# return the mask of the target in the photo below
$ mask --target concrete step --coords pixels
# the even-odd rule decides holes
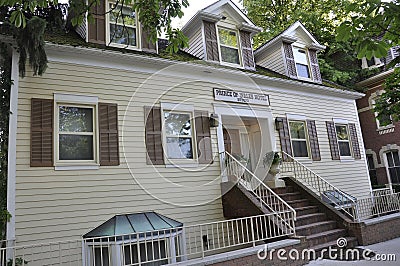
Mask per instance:
[[[301,226],[296,227],[296,234],[300,236],[307,236],[315,234],[324,232],[325,231],[329,231],[335,229],[337,229],[337,225],[336,221],[330,220],[326,220],[328,221],[324,221],[315,223],[308,224]]]
[[[285,201],[293,208],[303,207],[310,206],[309,200],[307,199],[299,199],[295,200]]]
[[[319,212],[318,206],[316,206],[310,205],[312,206],[308,206],[302,207],[294,208],[296,212],[297,216],[300,216],[308,214],[315,213]]]
[[[296,223],[295,221],[296,227],[319,222],[326,221],[327,219],[326,214],[324,213],[313,213],[311,214],[304,215],[300,216],[297,216]]]
[[[299,193],[301,192],[288,192],[290,193],[286,193],[278,194],[283,200],[288,201],[300,199],[304,199],[304,197]]]
[[[345,237],[346,235],[346,230],[344,229],[335,229],[327,231],[326,231],[319,233],[306,236],[306,238],[310,246],[317,246],[326,243],[334,241],[341,237]]]
[[[275,188],[271,189],[277,194],[289,193],[294,192],[295,192],[295,191],[294,187],[290,186],[285,186],[287,187]]]
[[[357,253],[353,253],[355,248],[358,244],[357,237],[352,237],[346,236],[348,237],[343,237],[347,242],[344,247],[339,247],[337,244],[337,240],[332,241],[318,245],[310,247],[310,250],[313,250],[315,253],[315,257],[312,259],[320,259],[324,258],[327,259],[344,260],[349,261],[358,259]],[[358,253],[360,258],[362,258],[362,252],[360,249]],[[352,249],[350,253],[346,251]],[[329,250],[331,250],[331,254],[329,254]]]

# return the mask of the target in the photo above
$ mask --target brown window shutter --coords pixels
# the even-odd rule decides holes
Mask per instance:
[[[154,165],[164,165],[164,158],[162,140],[161,111],[161,107],[151,107],[145,106],[145,141],[147,153],[147,164]]]
[[[242,51],[243,66],[246,68],[253,69],[255,68],[254,58],[252,46],[251,41],[251,33],[249,32],[244,31],[240,31],[240,35]]]
[[[142,25],[141,28],[141,47],[143,51],[145,51],[153,53],[157,53],[156,45],[151,42],[148,38],[149,37],[149,33],[143,29]]]
[[[93,43],[106,44],[106,25],[107,27],[105,20],[106,1],[102,0],[100,0],[99,4],[97,5],[92,6],[91,11],[93,15],[94,21],[95,22],[88,22],[88,41]]]
[[[289,127],[288,123],[287,118],[283,117],[277,117],[277,122],[282,124],[282,126],[279,130],[279,134],[281,146],[281,150],[292,156],[291,140],[290,139]],[[289,160],[288,156],[284,154],[283,156],[283,160],[285,161],[289,161]]]
[[[322,82],[322,79],[318,62],[317,55],[317,51],[312,49],[309,49],[309,55],[313,80],[320,83]]]
[[[33,167],[38,167],[53,166],[53,125],[53,117],[54,111],[53,104],[53,100],[43,99],[31,99],[31,156],[30,165]]]
[[[321,160],[320,151],[319,145],[318,138],[315,121],[313,120],[308,120],[306,121],[307,123],[308,135],[311,152],[312,157],[313,161],[319,161]]]
[[[297,78],[297,74],[292,47],[293,46],[289,43],[283,42],[283,46],[285,57],[287,69],[287,73],[289,77]]]
[[[353,154],[355,159],[361,159],[361,154],[358,140],[356,126],[354,123],[350,123],[349,125],[348,123],[349,128],[351,141],[353,150]]]
[[[207,164],[213,162],[212,154],[211,139],[210,127],[209,122],[209,116],[207,111],[195,111],[195,123],[196,137],[198,157],[199,164]]]
[[[204,32],[206,44],[206,55],[207,60],[212,61],[218,61],[219,63],[219,56],[218,43],[216,30],[216,26],[214,22],[204,21],[203,20],[204,28]]]
[[[336,132],[335,125],[333,121],[326,121],[327,130],[330,148],[331,152],[332,160],[340,160],[340,155]]]
[[[118,108],[117,104],[103,103],[98,103],[99,111],[99,136],[100,165],[105,166],[115,166],[120,164],[119,155],[119,145],[118,122]]]

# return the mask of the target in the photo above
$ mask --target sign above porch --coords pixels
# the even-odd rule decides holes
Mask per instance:
[[[252,104],[268,106],[270,105],[269,96],[270,95],[259,93],[245,92],[226,89],[214,88],[214,99],[217,100],[229,102],[241,103]]]

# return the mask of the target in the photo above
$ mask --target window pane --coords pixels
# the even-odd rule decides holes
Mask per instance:
[[[306,141],[292,141],[294,157],[308,157],[308,154],[307,145]]]
[[[225,29],[219,28],[218,31],[220,44],[226,45],[234,47],[238,47],[237,37],[235,32]]]
[[[238,49],[221,46],[220,45],[221,51],[221,55],[223,63],[224,62],[235,64],[240,64],[239,58]]]
[[[394,164],[396,166],[400,166],[400,160],[398,152],[396,151],[397,152],[393,152]]]
[[[349,140],[348,135],[347,126],[345,125],[336,125],[336,129],[337,135],[338,140]]]
[[[296,63],[297,74],[299,77],[310,78],[310,74],[309,70],[308,65],[307,65]]]
[[[94,255],[92,258],[93,262],[92,265],[97,266],[109,266],[109,252],[107,247],[99,248],[101,247],[98,247],[94,248]],[[93,253],[93,248],[91,247],[89,247],[92,251]]]
[[[294,47],[293,50],[294,59],[296,63],[300,63],[306,65],[308,65],[307,54],[306,56],[306,51],[307,50],[301,49]]]
[[[94,160],[93,141],[93,136],[74,135],[70,135],[60,134],[59,139],[59,160]]]
[[[367,159],[368,165],[369,170],[371,170],[375,169],[374,161],[373,159],[373,155],[367,155]]]
[[[130,265],[135,264],[135,265],[139,263],[139,261],[142,262],[140,265],[151,266],[155,266],[168,264],[166,249],[166,244],[164,240],[158,240],[160,241],[155,240],[154,242],[150,243],[151,242],[146,243],[147,248],[144,243],[140,243],[140,257],[139,259],[137,244],[131,244],[125,245],[123,250],[125,259],[124,258],[125,265]],[[150,262],[145,263],[147,261],[154,261]]]
[[[165,123],[165,131],[167,135],[172,135],[191,136],[192,134],[191,125],[190,114],[182,114],[166,112],[164,113]]]
[[[93,132],[93,109],[91,108],[69,107],[67,106],[59,106],[59,130],[62,132]]]
[[[127,7],[123,7],[121,15],[121,6],[117,6],[111,3],[110,8],[110,23],[114,23],[116,22],[122,24],[133,26],[136,26],[136,15],[134,11],[131,8]]]
[[[340,157],[341,156],[351,156],[350,147],[349,142],[339,142]]]
[[[380,127],[386,126],[392,124],[392,121],[390,115],[383,115],[379,118],[377,118]]]
[[[386,154],[388,162],[388,166],[391,167],[395,166],[394,165],[393,154],[392,152],[390,152],[386,153]]]
[[[110,40],[114,43],[127,45],[136,46],[136,29],[134,28],[128,27],[124,27],[120,25],[116,25],[111,23],[110,26]]]
[[[305,122],[298,122],[291,121],[289,122],[290,128],[291,138],[296,139],[306,139],[305,124]]]
[[[394,168],[389,168],[389,172],[392,184],[393,183],[400,183],[400,167],[392,167]]]
[[[191,159],[193,158],[192,147],[192,139],[190,138],[176,138],[172,137],[174,138],[167,138],[167,152],[168,158],[175,159]]]

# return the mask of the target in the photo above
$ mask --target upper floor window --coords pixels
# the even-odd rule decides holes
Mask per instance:
[[[136,47],[138,46],[137,41],[137,19],[136,12],[129,7],[118,5],[110,2],[109,7],[109,22],[108,20],[109,28],[109,39],[112,44],[116,44],[118,45]]]
[[[305,121],[289,121],[290,133],[291,140],[293,153],[294,157],[309,157],[308,148],[307,138],[306,125]]]
[[[337,142],[338,140],[339,150],[340,156],[351,156],[350,141],[348,126],[349,125],[343,124],[336,124],[335,127],[336,125]]]
[[[308,59],[307,55],[307,51],[298,47],[293,47],[293,54],[296,66],[297,75],[298,77],[310,79],[311,77],[309,67]]]
[[[237,32],[235,31],[229,30],[224,28],[218,27],[219,44],[220,48],[221,60],[222,62],[231,64],[240,65],[239,47],[238,42]]]

